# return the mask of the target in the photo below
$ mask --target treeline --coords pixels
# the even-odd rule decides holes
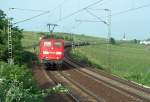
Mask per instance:
[[[109,39],[109,43],[115,45],[115,44],[128,43],[137,44],[141,41],[136,39],[130,40],[114,40],[116,39],[112,37]]]
[[[31,55],[24,51],[21,43],[21,39],[23,38],[22,32],[23,34],[23,30],[18,28],[18,27],[13,25],[11,28],[12,30],[12,39],[13,47],[12,45],[13,51],[14,66],[7,63],[8,61],[8,31],[7,33],[8,25],[8,18],[7,20],[6,15],[1,9],[0,11],[0,102],[42,102],[44,97],[46,97],[46,92],[41,91],[36,85],[35,81],[32,76],[32,73],[27,66],[23,65],[27,59],[28,61],[30,56],[31,58]]]
[[[8,26],[8,19],[6,18],[6,14],[4,14],[4,13],[1,9],[0,11],[0,60],[3,61],[7,62],[8,58],[8,30],[7,32]],[[23,59],[22,57],[23,49],[21,42],[21,40],[23,37],[22,33],[23,31],[24,30],[20,29],[16,26],[13,26],[11,27],[12,31],[12,39],[13,47],[12,45],[13,53],[13,57],[16,64],[21,64]]]

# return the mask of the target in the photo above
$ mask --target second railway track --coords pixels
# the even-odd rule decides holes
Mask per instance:
[[[89,91],[92,95],[100,98],[102,100],[100,101],[113,102],[150,102],[150,90],[139,86],[123,80],[110,75],[107,76],[107,75],[101,72],[102,73],[99,73],[95,71],[91,70],[88,68],[81,66],[68,58],[65,58],[65,62],[66,66],[68,66],[69,69],[66,72],[65,70],[63,71],[64,75],[66,75],[67,78],[73,80],[74,83],[78,84],[85,89]]]
[[[43,75],[41,76],[46,78],[43,79],[49,81],[45,83],[48,83],[52,85],[50,86],[56,86],[54,85],[60,84],[68,88],[69,90],[66,95],[63,95],[64,97],[65,98],[60,101],[63,102],[97,102],[97,100],[86,92],[76,85],[66,78],[65,75],[63,75],[62,71],[64,68],[61,70],[45,70],[45,68],[42,68],[45,66],[42,66],[38,67],[38,68]],[[50,102],[48,101],[47,101],[45,102]],[[67,96],[68,98],[65,97]],[[62,98],[62,95],[61,96]],[[67,101],[64,101],[65,100]]]

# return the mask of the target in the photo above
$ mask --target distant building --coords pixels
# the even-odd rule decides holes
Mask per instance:
[[[150,41],[140,41],[140,44],[149,45],[150,45]]]

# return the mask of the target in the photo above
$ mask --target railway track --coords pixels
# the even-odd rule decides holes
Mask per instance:
[[[53,87],[59,85],[63,86],[64,87],[65,87],[64,82],[59,74],[59,71],[57,70],[53,71],[55,70],[51,71],[53,70],[49,71],[51,70],[45,70],[45,68],[42,68],[46,66],[38,66],[38,71],[39,69],[40,74],[42,74],[42,80],[44,77],[44,79],[48,85],[46,85],[46,88],[51,87],[49,86]],[[55,98],[57,98],[56,101],[61,102],[59,101],[64,102],[80,102],[79,97],[78,99],[78,95],[77,97],[74,93],[73,94],[71,90],[68,90],[65,94],[63,93],[56,96]],[[53,97],[48,98],[50,97],[48,97],[46,100],[46,102],[50,102]],[[38,72],[37,74],[39,74]],[[55,99],[54,100],[55,102]]]
[[[72,80],[72,82],[77,84],[80,85],[81,88],[84,88],[84,90],[88,90],[89,94],[90,92],[92,96],[99,97],[98,101],[109,102],[150,102],[150,90],[125,80],[123,80],[114,76],[112,76],[100,71],[92,70],[84,66],[84,67],[71,59],[67,57],[65,59],[65,64],[68,68],[68,71],[65,71],[64,69],[63,74],[70,80]]]
[[[54,81],[55,85],[60,85],[65,87],[67,85],[63,84],[65,83],[63,82],[59,79],[58,81],[58,79],[60,76],[58,72],[57,71],[53,72],[49,72],[51,71],[47,72],[47,74],[49,77],[50,78]],[[79,97],[74,94],[69,90],[68,89],[67,96],[71,98],[71,101],[76,102],[80,102],[80,99],[78,98]]]
[[[37,71],[37,75],[35,75],[35,77],[39,76],[41,78],[40,80],[40,84],[42,82],[42,85],[41,84],[42,88],[44,88],[42,87],[46,88],[58,85],[58,84],[64,86],[68,88],[69,90],[66,95],[60,94],[62,95],[57,96],[57,98],[60,98],[58,102],[60,101],[63,102],[97,102],[96,99],[95,99],[88,94],[84,91],[80,89],[77,85],[75,85],[63,75],[61,70],[44,70],[46,69],[42,67],[44,66],[37,66],[38,72]],[[48,101],[52,99],[53,98],[48,98],[47,100],[46,98],[46,102],[50,102]],[[46,81],[44,82],[41,81]],[[65,69],[64,67],[63,69]],[[45,85],[46,82],[46,86]]]
[[[112,75],[107,73],[103,71],[93,67],[91,68],[89,68],[89,67],[78,62],[74,60],[69,57],[66,57],[66,58],[77,65],[78,65],[78,69],[79,67],[84,68],[85,68],[89,70],[104,76],[112,79],[117,81],[121,83],[123,83],[129,86],[133,87],[138,90],[141,90],[147,93],[150,93],[150,88],[146,86],[138,84],[132,81],[124,79],[122,79],[117,76]]]
[[[67,87],[70,91],[68,92],[68,96],[72,98],[75,102],[97,102],[97,101],[94,96],[93,98],[87,91],[82,89],[83,88],[78,87],[80,86],[74,83],[70,80],[63,74],[62,70],[66,69],[64,67],[63,69],[54,71],[48,71],[47,74],[51,79],[55,81],[56,84],[60,84]]]

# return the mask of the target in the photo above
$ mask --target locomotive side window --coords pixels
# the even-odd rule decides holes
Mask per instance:
[[[54,46],[56,47],[60,47],[62,45],[61,42],[54,42]]]
[[[44,42],[44,47],[50,48],[49,47],[51,46],[51,42]]]

